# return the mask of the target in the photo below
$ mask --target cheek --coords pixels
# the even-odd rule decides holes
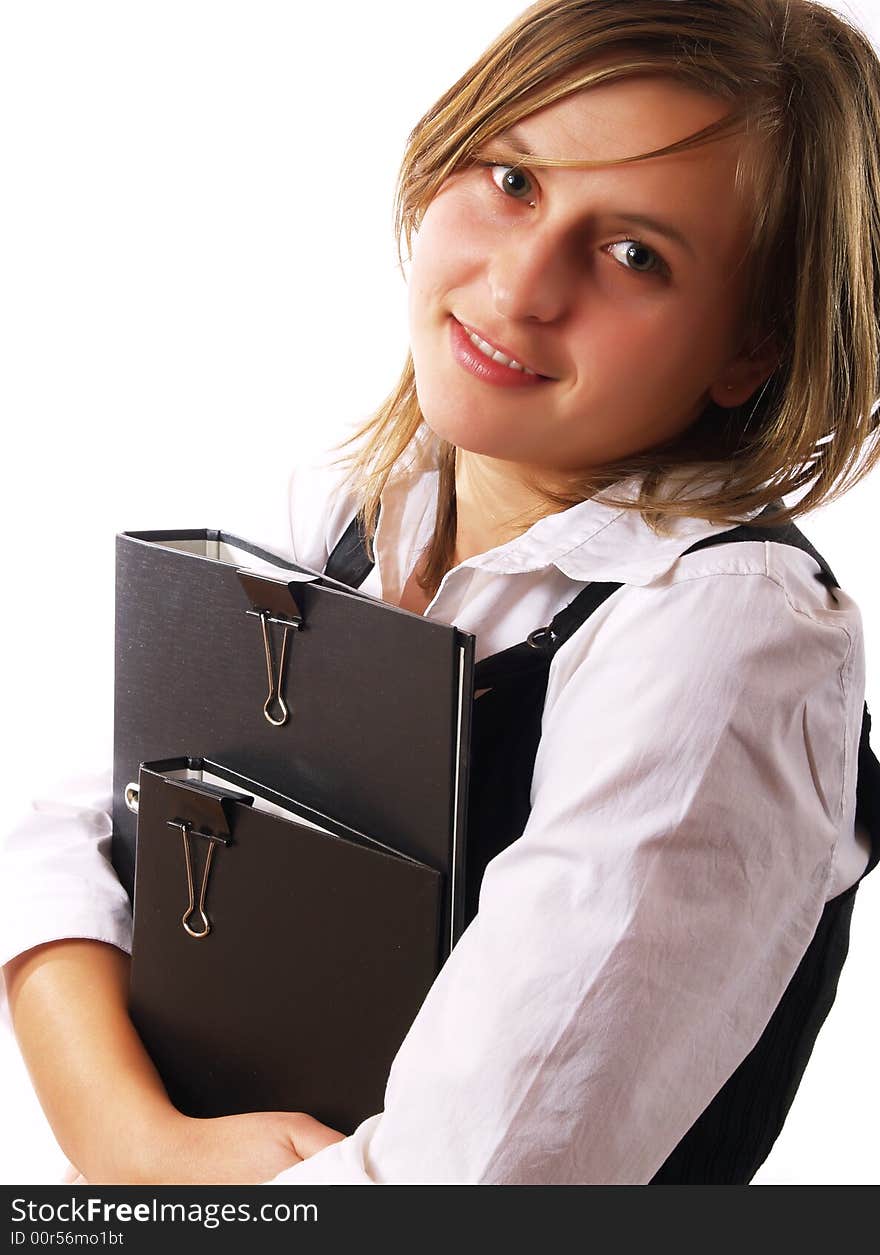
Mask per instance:
[[[617,306],[606,306],[606,316],[592,331],[600,336],[594,343],[596,361],[607,360],[626,365],[633,375],[631,384],[650,386],[650,381],[667,380],[674,386],[676,379],[685,382],[715,369],[722,355],[723,321],[714,303],[684,292],[667,289],[664,293],[649,296],[643,301],[629,300]],[[585,332],[584,343],[590,342]]]
[[[651,440],[666,436],[666,426],[690,420],[715,376],[719,359],[714,333],[706,328],[706,311],[695,311],[689,300],[663,300],[650,297],[607,302],[601,318],[596,318],[594,305],[584,316],[579,327],[573,328],[572,343],[578,344],[576,359],[577,382],[570,398],[575,414],[585,405],[591,416],[614,414],[618,427],[639,432],[646,423],[645,438]]]
[[[692,363],[696,350],[697,326],[692,323],[689,311],[657,291],[642,295],[633,289],[639,281],[615,275],[602,288],[594,287],[582,303],[577,319],[572,321],[567,339],[577,360],[586,368],[603,376],[614,376],[624,372],[620,382],[636,389],[659,377],[676,375]]]
[[[443,197],[435,199],[427,208],[413,242],[412,261],[413,273],[417,276],[431,271],[453,237],[449,215],[446,211]]]
[[[485,254],[486,242],[479,239],[478,207],[473,198],[463,187],[452,187],[436,196],[424,214],[419,230],[413,241],[411,272],[411,285],[422,295],[442,294],[468,277]]]
[[[414,245],[408,284],[408,306],[410,335],[414,348],[424,335],[428,335],[441,314],[449,307],[449,292],[455,285],[455,264],[449,248],[444,246],[443,237],[433,224],[426,224]]]

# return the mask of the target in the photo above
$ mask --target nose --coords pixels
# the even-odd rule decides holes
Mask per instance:
[[[507,233],[505,237],[496,243],[489,260],[488,275],[489,286],[496,310],[506,319],[550,322],[560,318],[567,306],[573,274],[573,259],[568,256],[559,235],[548,226],[535,223]]]

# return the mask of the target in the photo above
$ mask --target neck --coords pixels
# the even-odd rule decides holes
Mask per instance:
[[[454,559],[456,565],[471,557],[508,542],[524,532],[537,517],[554,511],[543,504],[543,498],[526,481],[527,467],[471,452],[459,448],[456,453],[455,483],[456,487],[456,541]]]

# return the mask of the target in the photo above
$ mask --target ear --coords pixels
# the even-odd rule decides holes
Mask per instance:
[[[743,404],[764,384],[778,365],[781,354],[773,334],[763,339],[756,347],[744,350],[730,361],[710,388],[709,396],[721,408],[734,408]]]

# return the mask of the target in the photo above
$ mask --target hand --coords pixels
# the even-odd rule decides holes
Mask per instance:
[[[163,1123],[144,1149],[141,1166],[128,1181],[88,1181],[89,1184],[255,1184],[268,1182],[281,1172],[345,1136],[304,1113],[260,1112],[205,1119],[187,1117],[176,1112],[171,1120]]]
[[[256,1184],[269,1181],[281,1172],[345,1136],[303,1113],[257,1112],[207,1119],[182,1118],[174,1165],[159,1161],[159,1183],[179,1184]],[[169,1167],[176,1175],[168,1176]]]

